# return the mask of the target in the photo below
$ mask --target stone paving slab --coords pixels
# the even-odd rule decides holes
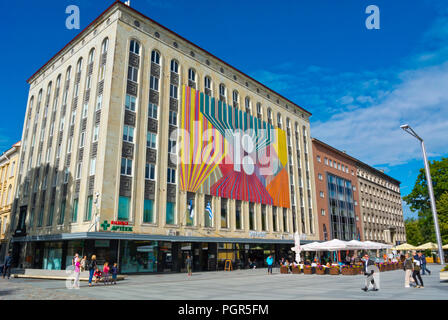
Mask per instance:
[[[36,299],[79,300],[91,299],[132,300],[136,299],[143,300],[163,299],[198,300],[232,299],[237,300],[284,300],[335,299],[358,300],[362,299],[371,300],[422,300],[448,300],[448,282],[441,282],[439,278],[440,265],[433,265],[429,267],[433,272],[431,276],[422,276],[426,288],[404,288],[404,272],[400,270],[384,272],[380,273],[380,290],[376,292],[364,292],[360,289],[364,284],[365,277],[361,275],[349,276],[279,274],[267,275],[267,269],[208,272],[195,273],[190,278],[185,274],[165,274],[131,275],[116,285],[110,285],[98,284],[90,289],[86,283],[81,283],[81,289],[66,289],[65,281],[55,280],[33,279],[14,279],[6,280],[0,279],[0,299],[8,300],[19,299]]]

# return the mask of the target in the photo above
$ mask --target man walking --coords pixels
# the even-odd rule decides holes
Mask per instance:
[[[426,258],[424,254],[421,253],[423,252],[418,252],[419,262],[420,260],[421,265],[422,275],[425,275],[425,271],[427,271],[431,276],[431,272],[426,266]]]
[[[373,291],[378,291],[373,275],[374,275],[374,270],[371,270],[373,269],[368,267],[373,266],[375,266],[374,261],[369,259],[369,255],[365,254],[363,258],[363,263],[364,273],[367,277],[365,281],[365,287],[361,289],[366,292],[367,292],[370,284],[371,282],[373,286]]]
[[[269,255],[267,259],[266,260],[268,267],[268,274],[272,274],[272,271],[274,259],[273,259],[272,255]]]
[[[8,253],[6,257],[5,257],[3,269],[3,279],[5,279],[6,274],[9,280],[10,279],[11,271],[12,258],[9,252]]]

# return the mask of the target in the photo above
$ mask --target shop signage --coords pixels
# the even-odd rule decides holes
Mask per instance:
[[[110,227],[110,231],[126,231],[131,232],[133,231],[133,227],[131,226],[129,226],[129,222],[125,221],[111,221],[109,224],[107,220],[103,220],[105,221],[100,225],[102,227],[103,231],[108,231]]]
[[[262,232],[250,231],[249,234],[250,237],[255,237],[262,238],[266,237],[266,232]]]

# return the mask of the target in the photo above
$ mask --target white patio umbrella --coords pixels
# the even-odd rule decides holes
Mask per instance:
[[[376,242],[368,241],[364,241],[365,249],[370,249],[375,250],[382,249],[384,244],[381,244]]]
[[[350,250],[360,250],[365,249],[365,247],[364,242],[363,242],[356,240],[350,240],[352,241],[348,241],[347,244],[350,248]]]
[[[327,251],[334,251],[345,250],[349,250],[349,248],[347,243],[348,242],[337,239],[334,239],[323,243],[321,243],[321,247]]]
[[[324,249],[322,249],[322,243],[318,242],[314,242],[301,246],[301,249],[304,251],[324,251]]]

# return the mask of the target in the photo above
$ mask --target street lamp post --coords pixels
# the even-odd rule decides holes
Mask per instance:
[[[430,199],[431,208],[433,216],[434,223],[439,254],[441,264],[444,264],[444,255],[442,247],[442,243],[440,233],[436,208],[436,205],[434,197],[432,181],[431,177],[430,170],[427,158],[426,151],[423,139],[417,135],[413,129],[407,124],[400,126],[401,129],[418,139],[420,141],[423,155],[424,162],[428,188]]]

